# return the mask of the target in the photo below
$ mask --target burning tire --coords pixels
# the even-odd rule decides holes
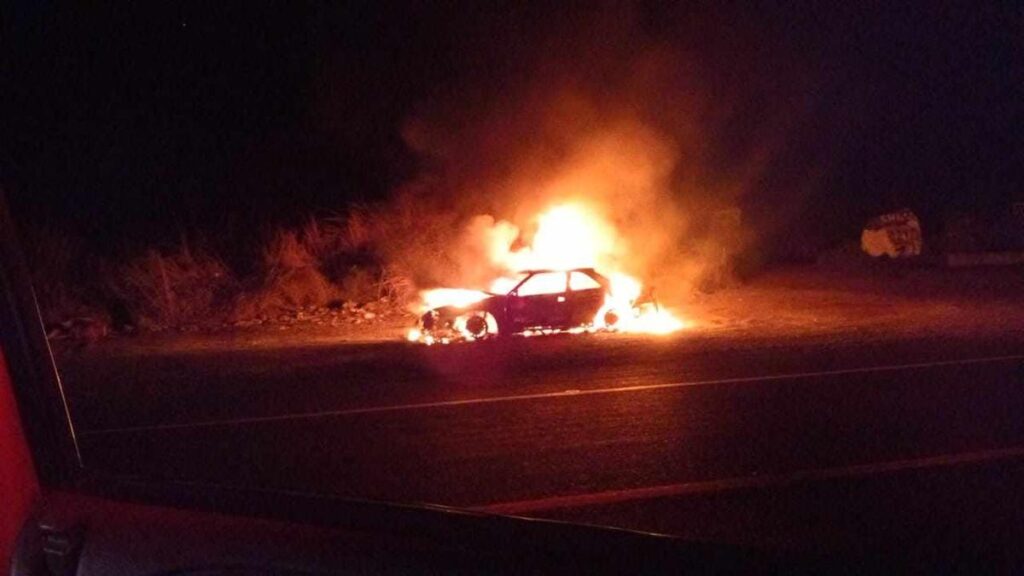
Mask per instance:
[[[498,324],[493,315],[487,312],[480,312],[471,314],[458,318],[456,322],[456,326],[463,335],[470,339],[480,339],[499,334]]]
[[[466,321],[466,330],[473,336],[478,338],[487,334],[487,324],[485,319],[480,316],[473,316]]]
[[[421,316],[420,322],[423,329],[427,331],[433,330],[438,327],[438,313],[434,311],[429,311]]]
[[[604,314],[602,320],[605,328],[614,329],[621,319],[620,315],[617,311],[613,309],[608,309]]]

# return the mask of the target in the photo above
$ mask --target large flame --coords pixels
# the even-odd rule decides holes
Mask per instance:
[[[420,295],[423,311],[439,307],[448,306],[465,307],[476,303],[488,297],[488,293],[477,290],[453,288],[439,288],[421,292]]]
[[[588,328],[652,334],[667,334],[684,328],[686,323],[670,311],[642,298],[644,291],[640,280],[626,272],[629,262],[626,242],[599,209],[583,201],[569,201],[553,205],[535,218],[535,230],[525,243],[518,228],[507,222],[496,222],[491,233],[485,235],[487,262],[480,262],[480,266],[506,272],[490,282],[489,291],[496,294],[506,294],[521,281],[513,273],[524,270],[563,270],[579,268],[593,268],[608,277],[611,283],[610,293]],[[441,288],[420,292],[421,312],[441,306],[468,306],[487,297],[487,292],[476,290]],[[417,330],[409,334],[409,340],[417,340],[421,333]]]
[[[506,268],[514,271],[532,269],[566,269],[588,267],[597,267],[616,256],[616,232],[594,210],[581,203],[558,204],[537,217],[537,229],[529,246],[506,254],[504,263]]]

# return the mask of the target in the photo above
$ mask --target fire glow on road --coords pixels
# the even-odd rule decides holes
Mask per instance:
[[[531,500],[499,503],[472,508],[478,512],[508,515],[519,515],[559,509],[606,505],[632,501],[679,496],[719,493],[736,490],[780,487],[805,482],[816,482],[857,477],[864,477],[908,471],[1001,461],[1024,457],[1024,445],[976,451],[826,468],[805,469],[786,473],[728,478],[580,494],[550,497]]]
[[[950,360],[802,372],[688,381],[588,389],[573,388],[557,391],[512,395],[432,401],[404,404],[358,407],[333,410],[176,423],[83,430],[80,435],[95,435],[258,424],[297,420],[352,416],[366,414],[423,410],[570,397],[580,398],[595,395],[635,393],[655,390],[741,384],[755,384],[811,379],[824,377],[934,369],[939,368],[1024,361],[1024,354]]]

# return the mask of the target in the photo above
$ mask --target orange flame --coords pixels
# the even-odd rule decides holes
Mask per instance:
[[[421,292],[420,295],[424,311],[435,308],[445,306],[465,307],[481,301],[488,297],[488,293],[481,291],[468,289],[450,288],[439,288]]]

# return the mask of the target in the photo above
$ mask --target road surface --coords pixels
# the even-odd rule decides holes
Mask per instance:
[[[700,538],[788,547],[887,548],[975,544],[971,551],[1024,535],[1024,403],[1024,334],[1013,332],[989,337],[849,338],[772,341],[715,339],[692,335],[664,338],[613,335],[559,336],[429,347],[402,343],[205,352],[165,355],[82,358],[65,364],[63,375],[86,466],[114,473],[329,493],[364,499],[437,504],[493,512],[591,522]]]

